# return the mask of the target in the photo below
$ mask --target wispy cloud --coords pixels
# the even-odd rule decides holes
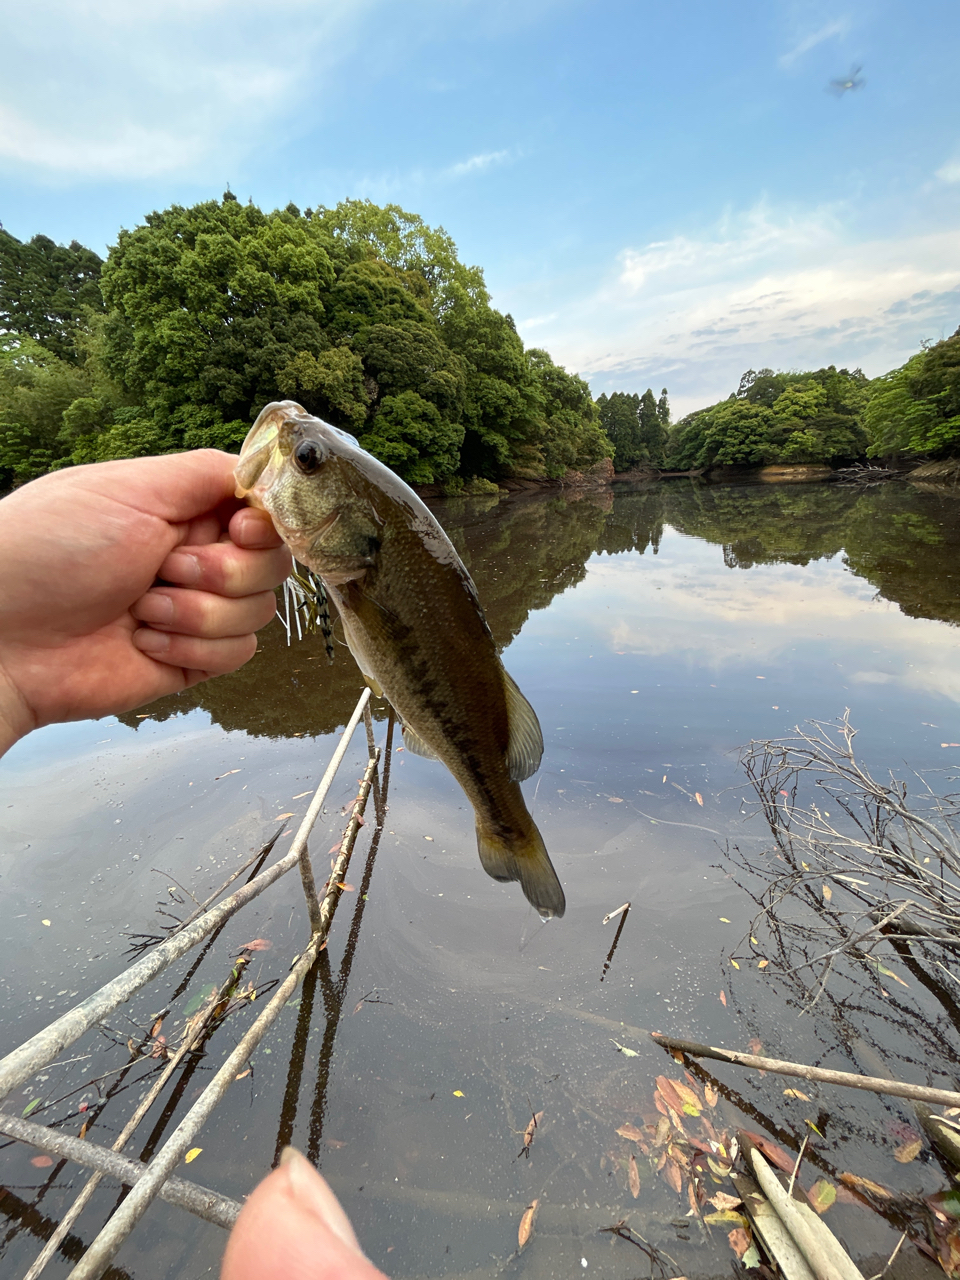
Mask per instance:
[[[125,0],[92,0],[80,6],[64,0],[41,0],[5,14],[5,69],[0,94],[0,162],[9,169],[57,178],[125,179],[197,174],[212,157],[228,165],[282,113],[287,111],[308,74],[315,81],[350,45],[358,26],[378,0],[326,0],[321,7],[304,0],[235,0],[196,0],[149,0],[133,6]]]
[[[936,177],[947,183],[956,183],[960,182],[960,158],[953,158],[941,166],[936,172]]]
[[[834,37],[845,35],[849,29],[850,24],[848,18],[842,18],[828,23],[815,32],[804,37],[790,50],[778,59],[779,63],[782,67],[788,67],[805,54],[820,44]]]
[[[477,154],[463,161],[455,163],[444,170],[444,175],[455,178],[487,169],[505,162],[511,154],[508,149]]]
[[[711,230],[623,251],[601,288],[556,310],[556,319],[537,327],[536,342],[547,346],[558,360],[589,378],[594,391],[668,385],[676,411],[685,412],[728,395],[746,367],[817,367],[830,363],[862,367],[872,376],[903,362],[923,339],[954,331],[960,321],[960,242],[953,231],[851,244],[838,208],[785,211],[761,204],[738,215],[727,215]],[[497,303],[524,313],[512,298]]]

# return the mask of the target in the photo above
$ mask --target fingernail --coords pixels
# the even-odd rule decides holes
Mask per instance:
[[[237,522],[238,545],[246,549],[252,549],[271,548],[277,545],[277,535],[271,519],[263,513],[251,511],[242,512],[243,518]]]
[[[348,1218],[330,1188],[308,1160],[295,1147],[289,1146],[282,1151],[279,1166],[286,1171],[290,1191],[298,1206],[315,1216],[347,1245],[358,1252],[362,1252]]]
[[[139,650],[151,656],[158,656],[169,649],[170,641],[169,635],[153,630],[148,627],[142,627],[133,633],[133,642]]]
[[[174,604],[172,597],[168,594],[157,591],[151,591],[146,594],[134,605],[132,612],[139,621],[150,623],[164,624],[169,623],[173,620]]]
[[[196,556],[181,552],[173,552],[166,559],[161,567],[161,575],[165,581],[182,585],[193,585],[199,580],[201,572],[200,563]]]

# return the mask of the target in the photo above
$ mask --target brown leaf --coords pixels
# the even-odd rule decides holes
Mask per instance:
[[[247,1069],[240,1073],[235,1076],[235,1080],[239,1081],[244,1078],[250,1074],[252,1069],[248,1067]]]
[[[281,821],[293,816],[295,815],[291,812],[288,812],[277,816],[272,820],[277,821]]]
[[[631,1123],[627,1122],[618,1128],[616,1131],[619,1136],[638,1143],[643,1143],[644,1136],[641,1130]]]
[[[658,1076],[657,1081],[658,1089],[670,1109],[692,1116],[698,1116],[703,1108],[699,1098],[695,1092],[682,1082],[674,1081],[664,1076]]]
[[[154,1047],[150,1055],[151,1058],[158,1059],[164,1056],[166,1044],[166,1037],[161,1035],[156,1038]]]
[[[904,1164],[912,1162],[920,1152],[924,1143],[920,1137],[916,1139],[903,1144],[894,1150],[894,1159],[899,1163]]]
[[[523,1137],[523,1143],[524,1147],[529,1147],[533,1140],[536,1129],[540,1122],[544,1114],[542,1110],[533,1116],[528,1124]]]
[[[840,1181],[849,1187],[864,1189],[882,1198],[887,1199],[893,1198],[893,1193],[881,1185],[871,1180],[849,1172],[844,1172],[839,1175]]]
[[[48,1155],[39,1155],[34,1157],[30,1161],[31,1165],[37,1168],[46,1168],[52,1166],[54,1163],[53,1159]]]
[[[536,1198],[525,1210],[520,1221],[518,1233],[518,1247],[521,1251],[528,1242],[532,1234],[534,1221],[539,1204],[539,1198]]]
[[[750,1131],[743,1130],[743,1135],[755,1144],[763,1156],[783,1172],[792,1174],[796,1162],[795,1157],[791,1156],[782,1148],[764,1136]]]
[[[697,792],[695,794],[695,798],[699,806],[703,807],[704,802],[701,793]]]
[[[738,1259],[742,1259],[751,1243],[750,1237],[745,1229],[741,1227],[736,1227],[728,1233],[728,1240],[732,1249],[735,1253]]]
[[[666,1181],[678,1195],[682,1192],[683,1182],[683,1175],[679,1166],[674,1159],[670,1158],[666,1163],[663,1170]]]
[[[719,995],[720,1000],[722,1004],[726,1007],[727,1003],[726,992],[721,988]]]
[[[734,1208],[742,1203],[741,1198],[722,1192],[717,1192],[715,1195],[709,1198],[709,1203],[713,1204],[717,1210],[726,1210]]]
[[[831,1183],[824,1179],[819,1179],[807,1194],[811,1205],[817,1213],[821,1215],[825,1213],[837,1199],[837,1188]]]
[[[256,952],[272,950],[273,943],[269,940],[261,938],[257,938],[240,947],[239,950]]]
[[[945,1237],[940,1244],[939,1253],[939,1261],[944,1271],[948,1276],[953,1277],[960,1275],[960,1227]]]
[[[336,882],[337,886],[344,891],[351,892],[355,891],[355,886],[348,883],[342,882]]]
[[[83,1124],[80,1131],[79,1130],[78,1139],[81,1140],[85,1139],[88,1128],[90,1121],[86,1120]]]
[[[639,1196],[640,1188],[640,1179],[635,1156],[631,1154],[628,1163],[628,1185],[632,1196],[635,1200]]]
[[[708,1084],[704,1087],[705,1100],[710,1108],[715,1108],[717,1104],[719,1096],[717,1090],[712,1086]]]
[[[609,802],[614,803],[623,803],[623,798],[611,795],[607,797]]]
[[[810,1097],[798,1089],[789,1088],[783,1090],[783,1095],[787,1097],[800,1099],[806,1101],[810,1101]]]
[[[156,1037],[159,1033],[162,1027],[163,1019],[159,1017],[152,1026],[149,1034],[151,1038]]]

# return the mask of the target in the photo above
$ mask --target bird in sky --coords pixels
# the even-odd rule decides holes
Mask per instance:
[[[827,88],[837,97],[843,96],[846,92],[859,89],[865,85],[865,80],[860,74],[862,67],[858,66],[852,68],[847,76],[832,80]]]

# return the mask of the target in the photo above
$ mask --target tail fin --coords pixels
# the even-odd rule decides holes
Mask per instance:
[[[529,833],[525,837],[519,836],[510,841],[477,826],[478,849],[482,865],[489,876],[501,882],[519,881],[525,896],[542,918],[563,917],[565,909],[564,893],[538,830],[531,820]]]

